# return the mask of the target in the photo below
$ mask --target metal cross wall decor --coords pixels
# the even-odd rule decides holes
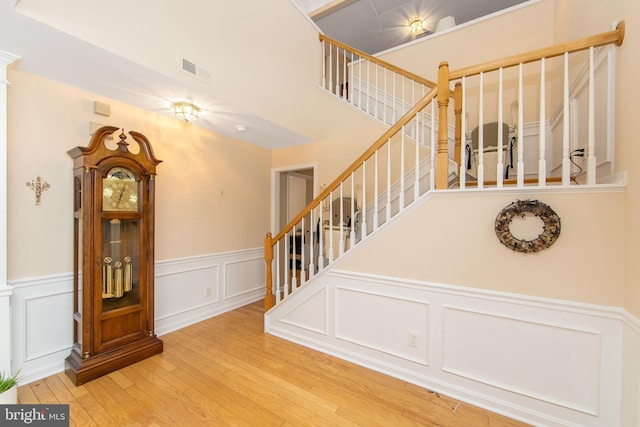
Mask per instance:
[[[35,191],[35,205],[38,206],[40,205],[42,192],[43,192],[50,188],[50,185],[39,176],[36,178],[25,184],[32,190]]]

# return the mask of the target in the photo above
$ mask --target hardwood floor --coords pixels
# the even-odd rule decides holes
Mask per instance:
[[[19,387],[19,403],[69,403],[72,426],[277,426],[484,426],[522,426],[526,425],[399,380],[263,333],[263,301],[255,303],[163,336],[165,352],[77,387],[62,373]]]

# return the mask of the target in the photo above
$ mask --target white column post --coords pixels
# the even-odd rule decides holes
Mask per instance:
[[[0,372],[11,373],[12,332],[11,323],[11,302],[12,288],[7,283],[7,164],[7,106],[8,102],[7,91],[8,82],[7,77],[7,70],[9,65],[20,58],[6,52],[0,51],[0,174],[0,279]]]

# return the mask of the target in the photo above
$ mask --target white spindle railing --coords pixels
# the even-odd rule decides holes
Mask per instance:
[[[411,108],[417,101],[416,96],[422,97],[431,89],[435,87],[435,83],[396,67],[356,49],[351,48],[327,37],[321,35],[323,58],[323,71],[321,84],[324,89],[355,107],[373,116],[385,124],[390,125],[396,122],[398,118]]]
[[[615,30],[585,39],[463,69],[450,71],[450,85],[459,81],[462,87],[462,119],[463,135],[470,128],[477,128],[471,134],[477,137],[477,147],[473,145],[474,166],[470,172],[466,169],[467,149],[460,152],[459,187],[484,187],[567,186],[575,184],[594,185],[611,177],[598,175],[598,169],[603,163],[610,162],[612,117],[608,112],[613,85],[613,43],[621,44],[624,33],[624,23],[620,23]],[[504,157],[516,158],[516,180],[507,180],[504,175],[511,164],[505,166]],[[517,105],[517,117],[506,120],[503,107],[504,102]],[[488,141],[485,124],[497,127]],[[496,180],[487,180],[488,170],[496,171]],[[469,114],[469,93],[474,101],[471,105],[476,110]],[[504,136],[503,123],[509,124],[510,134]],[[555,88],[562,88],[559,96],[555,96]],[[469,117],[478,119],[473,124],[468,121]],[[515,153],[510,141],[515,138]],[[473,179],[468,179],[464,173],[469,173]],[[555,132],[555,123],[561,124]],[[538,106],[537,114],[531,112]],[[512,70],[516,75],[506,73]]]
[[[275,253],[273,261],[276,265],[272,270],[272,289],[275,294],[274,303],[279,303],[317,275],[337,261],[347,252],[390,220],[407,206],[416,201],[430,187],[420,182],[430,178],[420,175],[420,169],[406,171],[406,165],[411,157],[415,157],[416,168],[421,168],[421,163],[432,160],[428,148],[424,146],[424,141],[406,137],[400,130],[408,127],[419,129],[422,124],[421,110],[430,103],[435,95],[434,89],[420,103],[404,114],[397,124],[392,127],[336,181],[326,187],[307,209],[300,214],[277,235],[267,243]],[[404,179],[409,174],[414,174],[410,185],[405,185]],[[407,144],[414,144],[415,150],[405,150]],[[406,193],[415,194],[412,199],[406,197]],[[431,164],[425,171],[434,171]]]

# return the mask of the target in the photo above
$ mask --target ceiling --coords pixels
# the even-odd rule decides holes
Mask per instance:
[[[308,13],[326,35],[370,54],[378,53],[411,41],[434,32],[442,18],[452,16],[458,25],[528,1],[526,0],[293,0],[303,12]],[[419,33],[410,33],[407,23],[416,18],[423,20],[423,31]]]
[[[16,68],[149,111],[173,117],[170,100],[180,101],[198,89],[190,86],[53,28],[16,11],[13,6],[25,0],[0,1],[0,51],[19,55]],[[416,38],[409,34],[406,25],[409,19],[416,16],[425,17],[425,26],[428,30],[443,16],[454,16],[457,24],[521,3],[526,0],[292,0],[299,9],[317,19],[316,23],[326,35],[373,54]],[[310,142],[308,137],[299,134],[220,100],[210,93],[198,93],[199,105],[203,110],[199,119],[191,124],[227,136],[271,149],[281,148]],[[318,15],[318,9],[324,8],[324,13]]]

